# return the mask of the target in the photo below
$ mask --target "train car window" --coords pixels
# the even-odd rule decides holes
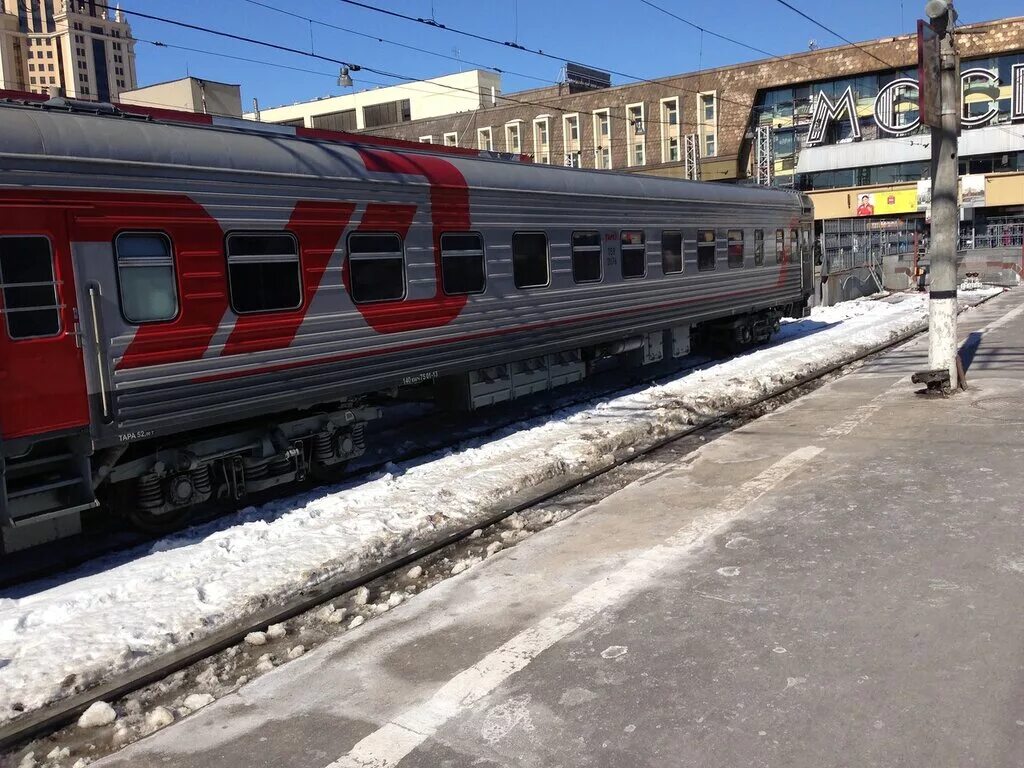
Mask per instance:
[[[699,271],[710,271],[716,269],[716,259],[717,243],[715,230],[698,230],[697,245],[697,262]]]
[[[602,276],[601,234],[595,230],[586,232],[573,232],[572,237],[572,269],[574,282],[578,283],[601,282]]]
[[[646,255],[645,234],[644,230],[621,231],[620,239],[621,253],[621,276],[626,279],[641,278],[646,275]]]
[[[549,272],[547,242],[546,234],[540,233],[515,233],[512,239],[513,267],[514,283],[517,288],[530,288],[547,286],[549,282]]]
[[[173,258],[170,240],[161,233],[122,233],[113,241],[122,313],[126,321],[137,324],[172,320],[178,314],[178,300]]]
[[[484,254],[482,237],[475,233],[447,233],[441,235],[440,243],[441,247],[442,286],[445,294],[455,295],[480,293],[484,291],[486,279]]]
[[[12,340],[27,339],[52,336],[61,332],[60,309],[57,296],[52,252],[49,239],[41,236],[0,237],[0,283],[3,293],[3,306],[1,310],[5,317],[8,334]]]
[[[754,260],[755,266],[764,266],[764,230],[759,229],[754,231]]]
[[[663,274],[681,273],[683,270],[682,232],[678,231],[664,231],[661,233],[662,253],[662,258]]]
[[[783,264],[785,244],[785,234],[783,229],[776,229],[776,245],[775,258],[776,264]]]
[[[300,267],[297,239],[291,234],[283,232],[265,233],[232,233],[227,236],[226,243],[229,286],[232,309],[239,314],[297,309],[302,303]]]
[[[405,295],[405,277],[403,241],[397,234],[353,233],[348,239],[350,288],[353,301],[358,303],[401,300]]]
[[[800,260],[799,243],[798,236],[798,230],[794,229],[790,229],[790,246],[791,248],[789,261]]]
[[[744,230],[728,230],[727,234],[728,244],[728,268],[743,268],[745,256]]]

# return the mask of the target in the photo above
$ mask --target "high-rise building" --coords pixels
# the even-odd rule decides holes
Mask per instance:
[[[44,93],[60,87],[66,97],[115,102],[121,92],[136,87],[134,44],[129,26],[120,9],[111,12],[95,0],[0,0],[3,12],[0,16],[0,75],[6,88]],[[10,73],[7,66],[8,58],[11,62]]]
[[[0,88],[10,90],[28,90],[26,71],[26,38],[20,31],[18,14],[7,13],[3,0],[0,0]]]

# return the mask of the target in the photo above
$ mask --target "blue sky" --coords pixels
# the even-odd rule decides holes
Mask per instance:
[[[483,65],[517,73],[503,75],[504,93],[546,85],[559,79],[559,62],[394,18],[331,0],[122,0],[136,39],[195,49],[191,51],[139,42],[136,49],[140,85],[191,75],[240,84],[246,109],[257,96],[263,108],[343,92],[336,84],[337,67],[331,63],[212,36],[133,16],[133,10],[227,31],[317,53],[414,78],[426,78]],[[366,0],[369,4],[446,24],[639,77],[650,78],[761,58],[753,51],[709,37],[679,22],[636,0]],[[812,39],[823,47],[842,44],[838,38],[811,24],[773,0],[651,0],[705,28],[778,55],[805,50]],[[788,1],[848,39],[858,41],[911,32],[925,0],[860,0],[844,4],[808,0]],[[965,0],[957,5],[963,22],[971,22],[1022,14],[1021,0]],[[413,51],[276,12],[270,6],[368,35],[412,45],[456,60]],[[398,82],[376,74],[354,73],[356,90]],[[209,51],[307,70],[296,71],[214,56]],[[613,76],[614,85],[628,80]]]

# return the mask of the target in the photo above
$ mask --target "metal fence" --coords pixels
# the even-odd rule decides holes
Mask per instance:
[[[958,251],[1005,248],[1024,248],[1024,221],[1012,221],[1003,223],[991,223],[981,228],[962,229],[959,236]]]

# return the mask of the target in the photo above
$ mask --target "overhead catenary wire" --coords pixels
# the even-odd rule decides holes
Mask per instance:
[[[884,65],[890,69],[900,69],[900,68],[886,61],[865,48],[820,22],[794,6],[786,0],[775,0],[780,4],[816,26],[853,47]]]
[[[408,15],[384,8],[380,8],[355,0],[337,0],[339,2],[381,14],[419,24],[500,46],[542,57],[565,64],[576,63],[634,81],[656,85],[664,85],[665,81],[676,79],[678,75],[651,79],[582,61],[578,59],[527,47],[516,42],[504,41],[434,21]],[[748,110],[753,106],[753,102],[743,102],[718,96],[719,101],[736,105]],[[676,85],[678,89],[699,96],[701,91]]]
[[[551,85],[556,85],[557,81],[469,60],[396,41],[377,35],[342,26],[271,5],[260,0],[241,0],[243,2],[320,26],[389,45],[463,64],[467,64],[501,74],[507,74]]]
[[[476,62],[397,42],[375,35],[344,27],[319,19],[310,17],[273,6],[260,0],[241,0],[241,1],[289,16],[329,28],[347,32],[362,37],[396,45],[400,47],[457,62],[461,64],[465,63],[502,74],[508,74],[531,79],[551,85],[559,85],[557,81],[524,74],[516,71]],[[592,115],[595,113],[573,109],[560,109],[546,103],[543,107],[570,114],[576,112]],[[444,25],[437,23],[432,16],[431,20],[414,19],[427,25],[447,29]],[[748,128],[748,123],[738,124],[719,123],[720,127]],[[646,124],[670,125],[663,121],[644,119]],[[700,91],[680,87],[680,90],[698,95]],[[507,96],[498,96],[498,98],[514,102],[518,100]],[[733,101],[732,103],[739,104],[745,108],[751,108],[752,105]],[[392,13],[382,9],[370,8],[392,15]],[[403,78],[413,82],[419,78]],[[534,104],[520,99],[517,101],[527,104]],[[514,47],[523,48],[517,44],[510,44]],[[613,119],[625,119],[615,115]],[[557,58],[564,63],[570,61]],[[720,101],[731,101],[725,98]],[[662,79],[667,80],[678,76]]]
[[[138,17],[249,44],[266,47],[274,50],[312,58],[346,67],[353,71],[365,71],[406,82],[421,82],[421,78],[415,78],[364,65],[357,64],[323,54],[295,48],[270,41],[250,37],[139,11],[122,7],[122,12],[133,14]],[[532,101],[496,94],[494,98],[508,103],[534,107],[570,115],[574,114],[594,116],[604,110],[592,111],[560,107],[554,104]],[[463,92],[479,97],[479,91],[443,83],[436,82],[432,84],[450,90]],[[633,122],[629,117],[609,113],[609,119],[623,120],[629,123]],[[746,129],[747,123],[733,125],[718,123],[720,127],[737,127]],[[666,124],[662,121],[649,120],[644,119],[645,125],[654,123]],[[96,2],[97,7],[113,10],[111,6]],[[744,108],[749,109],[751,105],[747,104]]]
[[[766,56],[773,60],[780,60],[788,57],[776,54],[706,28],[648,0],[638,0],[642,3],[704,34]],[[808,65],[794,58],[789,58],[788,62],[815,74],[830,79],[833,75]]]

